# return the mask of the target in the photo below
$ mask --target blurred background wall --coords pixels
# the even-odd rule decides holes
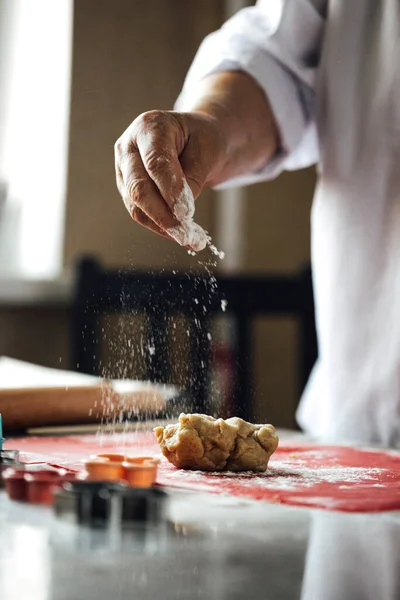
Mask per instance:
[[[82,255],[95,255],[106,265],[116,267],[126,266],[146,270],[203,268],[203,261],[131,222],[118,195],[114,181],[113,144],[134,118],[143,111],[156,108],[171,108],[180,90],[184,76],[201,41],[206,34],[218,28],[229,14],[245,3],[235,0],[74,0],[67,188],[64,225],[63,268],[73,270],[76,259]],[[294,173],[286,173],[275,181],[257,185],[221,196],[215,192],[206,191],[197,202],[197,219],[211,234],[218,246],[227,239],[223,229],[225,217],[230,228],[229,207],[235,206],[240,219],[238,244],[241,250],[233,265],[227,256],[228,269],[244,273],[294,273],[309,261],[309,215],[315,179],[314,169]],[[257,415],[280,425],[291,426],[297,398],[298,381],[296,372],[298,325],[292,318],[258,320],[256,328]],[[0,312],[0,354],[7,354],[53,366],[67,366],[69,344],[68,305],[34,308],[14,307],[5,302]],[[222,260],[215,270],[225,268]]]

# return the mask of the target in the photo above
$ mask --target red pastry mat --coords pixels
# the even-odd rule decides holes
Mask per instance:
[[[375,451],[366,451],[343,447],[287,444],[282,443],[271,459],[270,470],[263,474],[203,473],[196,471],[184,471],[176,469],[163,459],[159,468],[158,484],[217,494],[227,494],[257,500],[332,510],[356,512],[373,512],[400,509],[400,454]],[[82,470],[82,458],[103,451],[126,451],[133,455],[152,455],[160,453],[151,431],[125,434],[52,437],[34,437],[9,440],[5,447],[19,449],[25,462],[44,462],[54,465],[61,465],[72,470]]]

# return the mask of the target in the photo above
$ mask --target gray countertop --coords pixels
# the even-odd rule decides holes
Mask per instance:
[[[306,600],[398,600],[400,596],[399,570],[400,558],[400,517],[397,513],[373,514],[349,514],[293,508],[231,498],[175,491],[171,493],[168,513],[172,527],[166,525],[107,530],[92,529],[71,524],[57,518],[51,508],[21,504],[9,501],[4,492],[0,492],[0,600],[95,600],[146,599],[180,600],[187,599],[232,600],[249,598],[279,600],[299,599]]]

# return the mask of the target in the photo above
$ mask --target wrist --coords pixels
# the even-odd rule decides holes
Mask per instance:
[[[278,129],[268,100],[264,92],[250,75],[239,71],[230,71],[210,75],[199,82],[185,98],[184,105],[180,107],[194,115],[201,116],[208,119],[218,133],[224,149],[224,159],[220,163],[220,167],[212,184],[217,184],[227,179],[260,169],[269,162],[276,153],[280,145]]]

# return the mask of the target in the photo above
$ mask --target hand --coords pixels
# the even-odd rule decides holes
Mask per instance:
[[[193,222],[194,204],[205,185],[213,183],[222,167],[226,153],[224,140],[216,119],[212,116],[201,112],[181,113],[169,111],[153,111],[144,113],[135,119],[115,144],[115,162],[117,186],[126,207],[132,218],[138,223],[160,235],[176,241],[182,245],[196,251],[203,250],[209,240],[205,231],[198,225]]]

